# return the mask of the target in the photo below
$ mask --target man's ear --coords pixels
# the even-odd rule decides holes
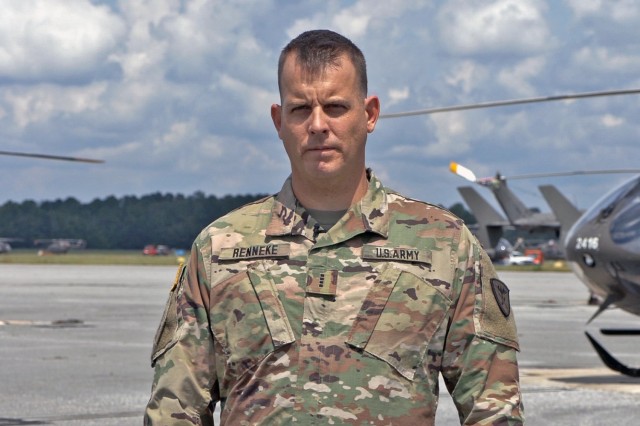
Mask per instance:
[[[374,95],[365,98],[365,109],[367,117],[367,129],[368,133],[372,133],[374,130],[380,114],[380,102],[378,97]]]
[[[271,107],[271,117],[274,125],[279,135],[281,127],[282,112],[282,108],[280,105],[276,104],[272,104]]]

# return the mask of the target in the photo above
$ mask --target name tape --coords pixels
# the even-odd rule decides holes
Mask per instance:
[[[366,245],[363,248],[362,258],[366,260],[390,260],[408,262],[413,262],[429,264],[431,263],[431,251],[417,249]]]
[[[288,258],[290,253],[290,248],[289,244],[267,244],[265,245],[255,245],[244,247],[240,247],[222,248],[219,256],[219,260],[236,260],[260,258]]]

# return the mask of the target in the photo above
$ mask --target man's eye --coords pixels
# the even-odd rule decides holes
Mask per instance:
[[[293,113],[298,112],[304,112],[309,110],[310,109],[309,106],[305,105],[298,105],[300,106],[295,106],[291,108],[291,112]]]
[[[325,106],[325,110],[328,114],[333,115],[342,114],[347,111],[347,107],[345,105],[341,104],[329,104]]]

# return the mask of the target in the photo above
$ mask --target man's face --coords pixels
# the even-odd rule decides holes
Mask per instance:
[[[339,67],[327,67],[325,71],[314,75],[307,74],[297,65],[295,55],[290,55],[285,61],[281,77],[281,97],[282,105],[273,105],[271,109],[272,118],[279,136],[283,143],[291,163],[293,179],[305,184],[339,182],[344,179],[357,179],[365,172],[365,146],[367,134],[373,131],[379,114],[379,100],[374,96],[365,99],[360,89],[355,68],[347,57],[343,56]]]

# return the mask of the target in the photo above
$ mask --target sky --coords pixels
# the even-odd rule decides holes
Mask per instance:
[[[640,3],[635,0],[450,0],[446,1],[396,0],[311,0],[303,2],[267,0],[0,0],[0,150],[87,157],[105,160],[105,164],[86,164],[0,156],[0,202],[47,201],[72,197],[84,202],[115,196],[140,196],[156,192],[190,195],[198,191],[212,195],[276,193],[289,173],[289,163],[270,118],[270,105],[279,102],[276,71],[278,55],[288,40],[309,29],[328,28],[346,35],[361,48],[367,59],[370,93],[380,97],[383,113],[510,99],[611,90],[640,88]],[[386,185],[417,199],[448,207],[463,200],[455,189],[467,183],[447,170],[453,160],[482,176],[523,174],[616,168],[640,168],[640,94],[416,116],[381,120],[367,142],[367,164]],[[560,177],[513,181],[508,184],[529,206],[549,211],[536,186],[553,183],[579,207],[584,209],[617,184],[634,175]],[[489,200],[489,190],[477,188]]]

